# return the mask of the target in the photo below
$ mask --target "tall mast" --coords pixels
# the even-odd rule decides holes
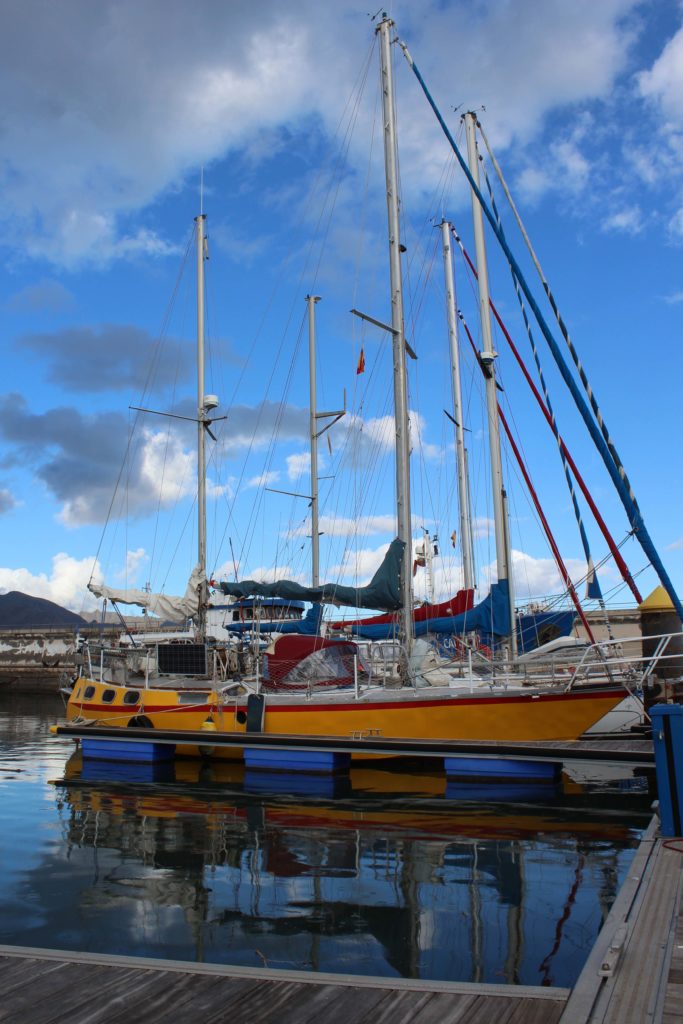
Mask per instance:
[[[400,620],[402,638],[409,654],[412,643],[413,630],[412,611],[410,479],[409,462],[409,434],[401,260],[398,188],[397,148],[390,31],[395,23],[385,15],[377,28],[380,40],[381,78],[383,105],[384,145],[390,265],[394,383],[394,405],[396,452],[396,493],[398,538],[405,543],[402,571],[402,606]]]
[[[461,389],[460,364],[453,264],[450,240],[450,225],[445,219],[441,221],[442,244],[448,323],[456,444],[456,457],[459,505],[460,537],[463,567],[463,578],[465,590],[474,588],[470,510],[465,446],[464,442],[463,409]]]
[[[513,654],[516,653],[516,630],[514,600],[511,572],[511,560],[505,491],[504,487],[499,429],[498,404],[494,362],[497,355],[493,348],[487,266],[482,211],[476,195],[472,189],[471,196],[478,280],[478,287],[483,350],[479,356],[486,371],[486,390],[496,549],[497,573],[499,581],[508,580],[510,601],[511,643]],[[469,111],[465,117],[469,171],[478,189],[480,181],[478,152],[476,138],[476,116]]]
[[[308,310],[310,397],[310,446],[311,510],[312,554],[311,585],[315,587],[319,586],[319,517],[317,444],[318,440],[317,419],[316,372],[316,336],[315,305],[320,300],[319,296],[307,295],[306,299]]]
[[[204,271],[205,245],[205,221],[206,217],[203,213],[195,218],[196,227],[197,285],[197,383],[198,427],[197,444],[198,460],[198,564],[202,579],[198,618],[198,632],[203,636],[205,621],[205,608],[207,596],[206,571],[206,467],[205,444],[205,416],[206,410],[204,368],[205,359],[204,350],[204,324],[205,302]]]

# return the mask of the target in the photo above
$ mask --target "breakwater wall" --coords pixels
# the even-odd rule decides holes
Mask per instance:
[[[62,677],[67,678],[75,671],[78,637],[101,635],[99,630],[76,630],[72,627],[13,627],[0,630],[0,693],[13,691],[32,693],[47,692],[56,693]]]

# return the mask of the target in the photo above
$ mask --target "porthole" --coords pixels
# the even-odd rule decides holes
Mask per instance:
[[[95,695],[96,689],[93,685],[87,685],[83,693],[83,699],[89,700]]]
[[[247,720],[247,714],[244,710],[239,710],[236,714],[236,719],[239,724],[245,724]]]
[[[139,703],[140,699],[140,691],[129,691],[124,694],[123,701],[124,705],[135,705]]]
[[[116,690],[112,689],[105,689],[102,694],[102,699],[101,697],[103,703],[112,703],[116,696]]]

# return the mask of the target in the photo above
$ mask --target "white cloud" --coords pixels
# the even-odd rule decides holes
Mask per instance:
[[[672,237],[676,239],[683,239],[683,207],[680,207],[669,221],[669,231]]]
[[[625,208],[605,217],[600,225],[603,231],[615,231],[633,235],[638,234],[643,230],[643,220],[641,208],[636,205],[632,205]]]
[[[590,172],[590,164],[588,160],[581,152],[575,140],[565,140],[554,144],[551,148],[551,152],[560,171],[564,186],[574,192],[581,191],[585,185]]]
[[[381,457],[394,452],[396,433],[394,414],[365,419],[357,414],[347,414],[332,430],[334,438],[342,438],[351,464],[355,466],[363,465],[369,462],[375,457]],[[441,457],[441,448],[425,440],[426,419],[423,415],[412,409],[409,412],[409,441],[412,452],[419,453],[429,460]],[[335,451],[339,446],[338,441],[335,445]]]
[[[280,472],[276,470],[264,472],[249,479],[245,485],[248,488],[258,488],[267,486],[278,481],[280,476]]]
[[[582,194],[589,182],[592,169],[591,160],[582,149],[590,139],[591,117],[583,116],[578,119],[566,136],[551,143],[543,154],[542,164],[534,163],[523,168],[518,175],[516,186],[524,200],[530,203],[535,203],[546,193],[552,191],[560,193],[563,197]]]
[[[347,551],[339,564],[330,568],[329,575],[331,579],[346,579],[352,581],[352,585],[362,586],[368,583],[381,564],[390,544],[383,544],[374,549],[369,548]]]
[[[517,182],[517,189],[521,197],[529,203],[534,203],[541,197],[551,188],[553,179],[551,175],[541,168],[534,166],[524,168],[518,177]]]
[[[670,305],[674,305],[679,304],[683,301],[683,291],[677,291],[663,297],[664,302]]]
[[[144,441],[142,449],[140,480],[143,487],[148,487],[150,491],[158,493],[160,502],[165,505],[185,497],[194,492],[196,485],[196,454],[184,448],[180,440],[175,435],[165,432],[144,431]]]
[[[636,77],[641,95],[657,104],[665,115],[678,125],[683,127],[683,27],[668,42],[650,70],[642,72]]]
[[[512,562],[515,598],[517,604],[523,603],[532,597],[561,594],[566,590],[554,560],[550,558],[538,558],[518,550],[512,550]],[[570,558],[564,560],[568,572],[575,584],[585,576],[585,561]],[[481,568],[482,581],[487,588],[496,577],[496,564],[492,563]]]
[[[99,604],[87,589],[87,583],[92,578],[96,582],[102,582],[102,573],[98,562],[92,556],[81,559],[75,559],[63,552],[53,556],[51,574],[42,573],[35,575],[25,568],[0,568],[0,592],[5,593],[15,590],[37,597],[49,600],[78,613],[96,608]]]
[[[683,536],[675,541],[668,545],[667,544],[666,550],[676,550],[683,549]]]
[[[0,89],[6,99],[1,134],[5,158],[0,176],[5,211],[0,231],[8,244],[21,236],[26,253],[66,264],[138,254],[164,255],[175,247],[145,223],[130,228],[131,215],[147,207],[201,166],[238,151],[250,162],[277,151],[282,132],[321,126],[334,130],[373,37],[365,6],[353,0],[341,4],[304,0],[289,6],[268,0],[255,5],[226,4],[211,0],[192,6],[173,0],[99,0],[70,0],[58,6],[27,0],[6,13],[0,45]],[[631,34],[624,21],[637,0],[556,0],[472,5],[464,0],[428,0],[418,5],[399,0],[393,5],[397,26],[441,105],[455,102],[489,111],[489,133],[498,148],[535,135],[550,109],[607,95],[626,64]],[[429,191],[441,176],[446,146],[406,67],[397,76],[400,95],[403,188]],[[641,90],[675,113],[679,111],[678,36],[641,81]],[[358,147],[373,114],[365,109],[351,145],[350,163],[361,165]],[[583,173],[575,154],[568,154],[573,174]]]
[[[287,456],[286,460],[288,477],[290,481],[298,481],[304,475],[310,473],[310,453],[304,452],[297,453]]]
[[[180,438],[172,432],[155,432],[144,429],[141,434],[141,444],[137,454],[137,470],[135,487],[129,488],[127,494],[119,497],[125,504],[127,512],[132,515],[150,511],[158,505],[168,506],[196,492],[196,455],[194,451],[185,449]],[[60,522],[71,529],[100,519],[104,488],[87,488],[66,499],[57,517]],[[107,506],[111,497],[111,486],[108,491]]]
[[[149,557],[146,553],[144,548],[140,547],[135,550],[127,550],[126,559],[124,568],[115,575],[120,580],[125,580],[127,585],[131,587],[136,585],[139,569],[143,563],[149,561]]]
[[[493,533],[495,526],[493,518],[481,517],[477,517],[472,524],[472,534],[474,539],[485,537]]]
[[[319,517],[319,527],[321,532],[328,536],[344,537],[359,536],[382,533],[396,534],[396,515],[369,515],[356,518],[336,517],[323,515]],[[310,519],[287,532],[287,536],[311,536]]]

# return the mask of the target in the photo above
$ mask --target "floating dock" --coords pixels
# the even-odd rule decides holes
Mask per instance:
[[[648,739],[583,739],[572,741],[509,742],[396,739],[372,735],[360,735],[351,737],[325,736],[310,736],[248,732],[205,732],[140,728],[125,729],[109,726],[58,725],[54,728],[55,734],[77,740],[95,740],[113,743],[119,742],[182,746],[202,746],[216,748],[242,748],[341,754],[443,759],[466,756],[487,759],[512,759],[547,762],[586,761],[629,764],[634,767],[654,767],[654,755],[652,741]]]

